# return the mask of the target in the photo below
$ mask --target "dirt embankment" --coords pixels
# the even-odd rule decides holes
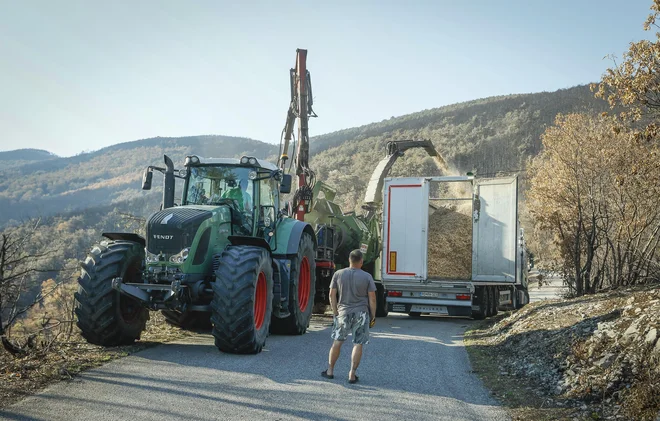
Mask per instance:
[[[511,411],[514,419],[521,419],[533,415],[535,419],[596,419],[657,420],[660,414],[660,288],[658,286],[606,292],[592,296],[565,300],[551,300],[532,303],[519,311],[502,317],[496,323],[491,321],[468,333],[466,340],[473,364],[486,383]]]

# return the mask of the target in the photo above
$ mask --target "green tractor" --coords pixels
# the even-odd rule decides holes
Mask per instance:
[[[316,233],[311,225],[288,216],[291,211],[280,205],[280,194],[290,193],[292,177],[273,164],[248,156],[237,159],[206,159],[196,156],[186,156],[183,170],[175,170],[172,161],[165,155],[166,168],[150,167],[144,172],[143,189],[150,189],[154,169],[165,175],[162,209],[149,217],[146,223],[146,239],[134,233],[103,233],[107,240],[95,245],[83,263],[76,300],[76,312],[82,335],[91,343],[107,346],[129,344],[138,339],[145,328],[150,310],[161,310],[170,323],[186,327],[210,322],[216,346],[224,353],[260,353],[269,333],[302,334],[308,329],[313,307],[316,277]],[[175,177],[184,180],[180,206],[174,206]]]

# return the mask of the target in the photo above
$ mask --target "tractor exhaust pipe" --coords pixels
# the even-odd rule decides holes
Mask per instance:
[[[163,201],[163,209],[174,207],[175,180],[174,171],[174,165],[172,160],[166,155],[164,155],[164,161],[166,166],[166,170],[164,174],[164,178]]]

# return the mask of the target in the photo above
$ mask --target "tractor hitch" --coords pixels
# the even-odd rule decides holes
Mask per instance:
[[[113,278],[112,284],[112,288],[123,294],[139,301],[145,306],[153,310],[166,309],[173,309],[186,302],[181,299],[187,286],[181,284],[180,280],[175,280],[170,284],[124,283],[121,277]]]

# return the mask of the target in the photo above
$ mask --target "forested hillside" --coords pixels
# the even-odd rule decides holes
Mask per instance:
[[[310,140],[312,168],[317,172],[317,179],[326,181],[337,188],[341,204],[348,209],[358,206],[370,174],[377,161],[383,156],[387,140],[417,138],[431,139],[453,168],[460,172],[475,169],[481,174],[522,169],[527,158],[538,153],[541,147],[540,136],[546,126],[552,124],[556,114],[580,111],[605,111],[607,107],[604,101],[595,99],[586,85],[558,91],[487,98],[423,111],[363,126],[314,137]],[[275,159],[279,147],[250,139],[221,136],[193,136],[177,138],[154,138],[125,143],[68,158],[59,158],[44,151],[26,150],[0,153],[0,226],[37,216],[44,216],[140,199],[147,195],[157,202],[160,183],[156,181],[154,192],[147,193],[140,190],[141,173],[147,165],[160,165],[163,154],[168,154],[178,166],[185,155],[193,153],[209,157],[252,155],[261,158]],[[436,166],[419,151],[412,151],[393,168],[393,175],[408,175],[437,174]],[[144,208],[132,207],[135,213],[144,216]]]
[[[360,127],[320,136],[312,140],[312,168],[317,171],[317,178],[325,181],[337,188],[341,205],[348,209],[359,208],[368,180],[377,162],[384,156],[386,143],[390,140],[427,138],[431,140],[455,172],[462,173],[476,169],[478,174],[486,175],[501,171],[516,171],[524,169],[528,158],[537,154],[541,149],[540,137],[548,125],[552,125],[558,113],[609,111],[606,102],[595,98],[587,85],[573,88],[541,93],[495,97],[428,110]],[[433,161],[420,150],[411,150],[395,164],[391,174],[397,176],[440,175]]]

